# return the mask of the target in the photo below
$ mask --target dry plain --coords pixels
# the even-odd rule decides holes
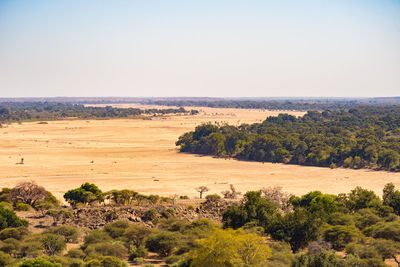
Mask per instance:
[[[20,181],[32,180],[43,186],[61,199],[64,192],[85,182],[95,183],[104,191],[114,189],[130,189],[149,194],[158,194],[166,196],[176,194],[197,197],[198,193],[193,188],[204,185],[211,189],[210,193],[218,193],[229,188],[229,184],[234,184],[241,192],[271,186],[281,186],[286,191],[296,194],[303,194],[311,190],[318,190],[328,193],[335,193],[347,192],[356,186],[360,186],[371,189],[380,195],[384,184],[391,182],[400,187],[400,173],[366,170],[335,169],[278,164],[241,161],[180,153],[175,145],[177,138],[185,132],[204,122],[226,122],[231,124],[252,123],[261,121],[270,115],[278,115],[278,111],[235,109],[218,109],[199,107],[200,114],[195,116],[185,115],[175,115],[160,117],[154,117],[150,120],[134,119],[84,120],[49,121],[46,125],[32,122],[7,125],[0,129],[0,187],[11,187]],[[287,112],[296,115],[301,115],[301,112]],[[23,157],[25,164],[17,164]],[[134,105],[119,105],[125,107]]]

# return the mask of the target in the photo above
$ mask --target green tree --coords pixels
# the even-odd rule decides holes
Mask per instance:
[[[358,241],[362,238],[362,233],[354,226],[337,225],[333,226],[329,226],[325,231],[323,235],[324,236],[324,240],[331,243],[333,248],[337,250],[340,250],[346,247],[347,244]]]
[[[0,209],[0,230],[10,227],[14,227],[27,226],[28,224],[29,223],[25,220],[20,219],[15,213],[14,211],[2,208],[1,206]]]
[[[161,231],[157,233],[150,234],[146,241],[146,246],[149,250],[149,251],[158,253],[160,256],[165,257],[169,256],[172,252],[178,245],[180,236],[176,233],[163,231]]]
[[[383,190],[383,204],[386,205],[387,205],[393,208],[395,214],[400,215],[400,192],[399,190],[395,190],[395,187],[393,183],[390,183],[386,184]]]
[[[66,244],[62,237],[58,235],[52,234],[45,234],[43,238],[42,239],[42,244],[44,249],[46,253],[47,254],[51,256],[57,253],[59,253],[63,251],[66,247]]]
[[[198,246],[190,253],[193,260],[191,266],[197,267],[204,266],[226,267],[227,266],[244,266],[248,267],[253,266],[264,266],[267,260],[271,255],[271,250],[265,243],[262,238],[254,234],[248,234],[241,230],[236,230],[228,229],[224,230],[220,229],[216,229],[213,233],[206,238],[199,241]]]
[[[292,248],[293,252],[297,252],[299,249],[304,248],[312,241],[316,240],[318,237],[320,229],[321,221],[312,214],[303,208],[298,208],[292,212],[278,218],[271,227],[270,231],[269,231],[272,237],[277,240],[282,240],[288,242]]]
[[[232,227],[236,229],[241,227],[250,222],[256,222],[258,225],[263,227],[266,231],[277,215],[277,206],[268,198],[264,198],[261,196],[262,192],[260,191],[248,191],[244,196],[245,203],[238,205],[234,204],[228,207],[223,213],[223,222],[225,227]]]
[[[96,185],[88,183],[86,183],[81,185],[81,187],[67,191],[64,195],[65,200],[71,204],[72,206],[76,206],[77,203],[81,203],[86,204],[92,203],[96,201],[100,201],[99,202],[103,201],[103,196],[102,192]]]

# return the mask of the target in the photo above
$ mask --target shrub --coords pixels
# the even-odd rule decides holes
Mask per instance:
[[[25,220],[22,220],[16,215],[14,211],[10,210],[0,207],[0,230],[10,227],[14,227],[27,226],[28,224],[29,223]]]
[[[108,256],[114,256],[120,258],[124,258],[128,254],[127,252],[127,248],[123,246],[123,245],[119,243],[101,242],[102,243],[97,243],[88,245],[85,251],[86,254],[91,257]]]
[[[85,258],[86,254],[80,249],[76,248],[71,248],[73,249],[70,249],[66,255],[67,257],[81,259]]]
[[[137,257],[139,258],[136,258],[132,259],[133,263],[137,265],[142,265],[144,262],[143,258]]]
[[[354,217],[355,219],[355,224],[359,229],[363,229],[366,227],[371,226],[383,220],[382,219],[382,218],[375,214],[374,210],[370,209],[361,209],[356,213]]]
[[[323,253],[315,254],[302,254],[298,256],[295,262],[293,262],[292,267],[300,267],[304,266],[311,267],[330,267],[343,266],[343,262],[339,257],[332,253],[326,252],[321,252]]]
[[[145,237],[146,238],[152,231],[151,229],[145,226],[139,225],[131,225],[130,227],[125,230],[124,236],[127,240],[127,241],[132,243],[137,247],[138,247],[144,244]]]
[[[53,263],[43,258],[38,258],[34,259],[28,259],[24,261],[17,266],[21,267],[62,267],[62,265],[58,263]]]
[[[15,210],[20,211],[28,211],[33,208],[29,205],[24,203],[17,203],[15,209]]]
[[[0,204],[0,208],[8,209],[9,210],[13,210],[13,207],[11,203],[3,201],[1,201]]]
[[[380,222],[376,224],[366,228],[363,232],[368,236],[373,236],[371,237],[377,238],[390,239],[397,242],[400,242],[400,221],[393,221],[391,222]]]
[[[101,266],[104,267],[122,267],[123,265],[123,263],[119,258],[110,256],[104,256],[106,257],[101,257]]]
[[[0,252],[0,266],[6,266],[12,263],[14,259],[9,255],[1,251]]]
[[[159,214],[158,215],[158,211],[154,208],[152,208],[148,210],[144,213],[143,219],[147,221],[151,221],[157,218]]]
[[[346,245],[352,242],[358,241],[362,238],[362,234],[361,233],[356,227],[352,226],[334,225],[336,226],[331,226],[325,231],[324,236],[324,240],[331,243],[333,248],[339,250],[345,248]]]
[[[96,229],[97,230],[93,230],[88,234],[84,237],[84,243],[82,246],[83,249],[85,249],[88,245],[97,243],[104,242],[112,241],[112,238],[106,233],[100,230]]]
[[[65,240],[65,242],[70,243],[74,243],[78,242],[79,234],[78,230],[75,227],[66,225],[61,225],[63,226],[54,227],[50,228],[45,231],[45,233],[50,233],[58,235],[63,236]]]
[[[20,228],[7,228],[0,231],[0,240],[4,240],[9,238],[13,238],[19,240],[21,240],[23,236],[27,234],[28,232],[27,228],[23,227],[18,227]]]
[[[206,198],[206,201],[211,202],[215,202],[220,200],[221,198],[222,197],[217,194],[210,194],[212,195],[208,195],[204,198]]]
[[[129,260],[132,260],[136,258],[143,258],[147,256],[148,252],[145,246],[142,245],[138,247],[134,246],[132,246],[130,247],[130,251]]]
[[[126,229],[132,224],[127,221],[116,221],[112,223],[107,225],[104,227],[104,231],[108,233],[112,238],[117,238],[123,236],[126,230]]]
[[[13,238],[9,238],[5,240],[4,240],[1,247],[0,246],[0,250],[11,255],[14,254],[14,255],[18,253],[21,248],[21,242]]]
[[[164,213],[165,213],[168,218],[175,215],[176,213],[175,209],[173,208],[167,208]]]
[[[160,256],[165,257],[169,256],[172,252],[178,245],[179,236],[178,234],[169,232],[162,231],[160,232],[151,234],[146,241],[146,246],[151,252],[155,252],[159,254]]]
[[[96,259],[92,259],[90,260],[86,262],[85,262],[83,266],[86,267],[102,267],[102,264],[100,260]]]

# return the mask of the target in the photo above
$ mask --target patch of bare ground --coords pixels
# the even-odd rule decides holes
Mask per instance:
[[[391,173],[382,171],[335,169],[269,163],[249,162],[180,153],[175,145],[175,141],[182,134],[205,122],[213,122],[235,124],[260,122],[270,115],[276,115],[283,111],[236,109],[219,109],[199,107],[188,107],[202,111],[197,115],[172,115],[151,117],[151,120],[133,119],[50,121],[46,124],[28,123],[12,124],[0,129],[0,187],[11,187],[22,181],[33,180],[55,194],[59,199],[69,189],[78,187],[84,182],[96,183],[103,191],[126,188],[149,194],[157,194],[168,196],[173,194],[187,195],[194,199],[198,194],[194,188],[204,185],[210,188],[209,194],[218,193],[229,188],[229,184],[234,184],[239,191],[244,192],[270,186],[281,186],[286,191],[299,195],[312,190],[318,190],[328,193],[338,193],[347,192],[358,185],[373,190],[379,194],[386,183],[393,182],[396,186],[400,186],[400,173]],[[303,112],[284,111],[296,115],[302,115]],[[127,107],[136,105],[119,105]],[[16,164],[21,162],[24,158],[23,164]]]

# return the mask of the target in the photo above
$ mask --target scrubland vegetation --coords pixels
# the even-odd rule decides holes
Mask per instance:
[[[25,182],[11,189],[3,188],[0,194],[0,266],[124,266],[128,264],[152,266],[148,258],[157,259],[169,266],[385,266],[388,259],[399,262],[400,246],[400,192],[390,183],[385,186],[382,199],[372,191],[357,187],[350,192],[337,195],[323,194],[317,190],[299,197],[283,192],[281,188],[265,188],[259,191],[250,191],[221,211],[221,221],[201,218],[190,220],[178,218],[175,199],[157,196],[145,196],[131,190],[117,190],[102,192],[96,185],[87,183],[65,193],[64,197],[73,207],[63,206],[44,188],[30,182]],[[112,207],[143,205],[150,204],[141,223],[118,219],[118,214],[104,227],[94,229],[59,223],[61,216],[73,216],[85,207],[95,209],[104,205]],[[17,213],[22,215],[32,209],[37,217],[53,216],[54,222],[50,227],[28,227],[28,221],[20,218]],[[227,201],[216,194],[206,196],[205,202],[196,208],[200,210]],[[150,207],[157,204],[168,206],[164,214],[158,214],[156,209]],[[239,196],[232,185],[230,194],[223,192],[226,197]]]
[[[288,163],[294,164],[331,167],[366,168],[374,168],[395,171],[400,170],[400,106],[366,106],[345,110],[333,111],[327,110],[322,112],[310,111],[302,117],[297,117],[285,114],[274,117],[269,117],[261,123],[245,124],[238,126],[206,124],[196,127],[195,131],[184,133],[176,143],[182,152],[187,152],[225,157],[234,157],[241,160]]]

